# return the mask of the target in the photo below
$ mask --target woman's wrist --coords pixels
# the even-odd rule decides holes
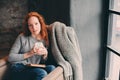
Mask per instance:
[[[34,50],[31,50],[30,52],[29,50],[29,54],[35,54]]]
[[[24,58],[27,58],[32,56],[36,53],[32,50],[24,54]]]

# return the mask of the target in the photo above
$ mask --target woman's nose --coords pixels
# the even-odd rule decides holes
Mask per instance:
[[[34,31],[36,28],[36,26],[34,24],[33,27]]]

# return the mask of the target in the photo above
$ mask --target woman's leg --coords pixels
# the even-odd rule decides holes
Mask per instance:
[[[33,75],[34,73],[34,79],[32,80],[42,80],[42,78],[44,78],[47,74],[47,73],[44,69],[40,68],[31,68],[28,72],[32,73]]]
[[[49,73],[55,69],[55,66],[53,65],[47,65],[46,68],[30,68],[30,70],[28,69],[30,73],[33,73],[34,75],[34,79],[32,80],[42,80],[42,78],[43,78]]]
[[[30,67],[28,67],[22,64],[16,64],[12,66],[11,69],[11,73],[12,71],[11,75],[11,79],[9,80],[43,80],[41,79],[47,75],[47,73],[44,69],[40,68]]]
[[[45,69],[47,72],[48,73],[49,73],[55,69],[55,66],[53,65],[47,65]]]
[[[12,65],[11,68],[10,80],[30,80],[31,79],[29,75],[25,73],[26,68],[27,67],[22,64],[17,63],[17,64]]]

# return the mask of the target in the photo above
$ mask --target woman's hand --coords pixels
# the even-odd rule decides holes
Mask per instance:
[[[36,55],[42,55],[44,59],[45,57],[46,59],[48,52],[47,50],[42,43],[38,42],[39,43],[35,43],[35,45],[33,49],[33,51],[34,51]]]
[[[35,43],[34,47],[28,52],[25,54],[24,53],[24,58],[26,58],[30,57],[34,55],[39,55],[43,56],[44,59],[46,59],[48,54],[48,52],[46,48],[45,48],[43,44],[38,42],[39,43]]]
[[[34,49],[29,50],[31,51],[25,53],[24,55],[24,59],[28,58],[34,55],[35,55]]]

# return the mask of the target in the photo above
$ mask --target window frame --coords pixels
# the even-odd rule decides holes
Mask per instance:
[[[112,28],[116,28],[112,25],[114,25],[114,15],[119,15],[120,17],[120,11],[114,10],[112,9],[114,5],[114,1],[116,3],[115,1],[117,0],[109,0],[109,4],[108,15],[108,27],[107,40],[107,44],[106,48],[107,46],[106,59],[106,67],[105,76],[105,80],[111,80],[111,75],[113,74],[112,70],[113,72],[113,65],[114,65],[113,61],[116,57],[116,55],[119,59],[120,57],[120,51],[119,51],[112,46],[112,40],[113,42],[112,38],[113,39],[115,34],[114,33],[114,29]],[[119,69],[118,73],[120,71]],[[118,76],[120,77],[119,74]],[[114,79],[116,79],[115,77]]]

